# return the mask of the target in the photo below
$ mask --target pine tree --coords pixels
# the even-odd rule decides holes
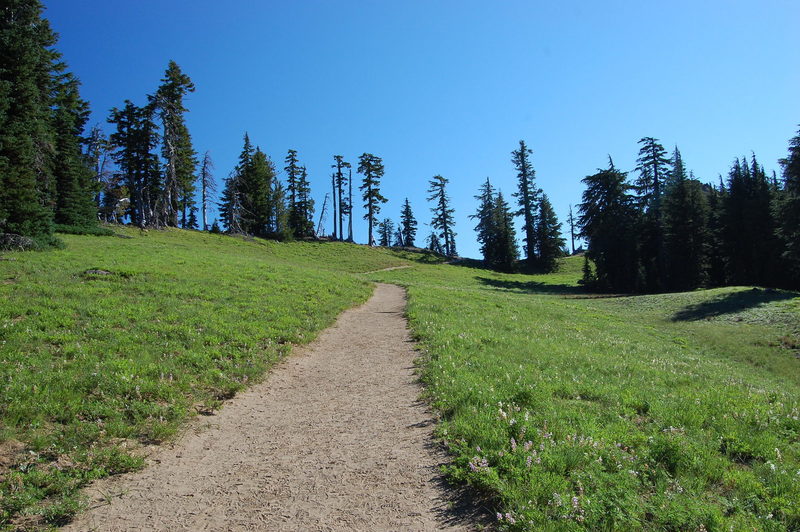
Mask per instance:
[[[571,254],[574,255],[575,253],[575,222],[571,205],[569,205],[569,209],[568,222],[570,226],[571,251]]]
[[[336,179],[336,174],[335,172],[331,174],[332,199],[333,213],[333,232],[331,236],[332,240],[339,240],[337,228],[338,219],[339,219],[338,213],[338,209],[339,197],[337,194]],[[323,205],[323,213],[325,210],[325,202]]]
[[[252,166],[254,149],[247,133],[245,133],[243,148],[240,154],[238,164],[225,181],[225,185],[220,198],[219,209],[223,224],[228,232],[236,234],[244,233],[246,224],[243,220],[244,213],[243,206],[243,198],[247,191],[245,187],[247,180],[247,174]]]
[[[54,155],[52,149],[53,137],[50,120],[50,104],[51,72],[58,55],[51,47],[56,43],[56,36],[45,19],[41,16],[43,8],[38,0],[6,0],[0,11],[0,124],[0,232],[27,236],[46,241],[50,239],[53,231],[53,203],[54,187],[51,164]]]
[[[784,275],[786,286],[793,288],[800,288],[800,130],[797,135],[790,140],[788,156],[780,161],[783,169],[783,186],[776,202],[775,208],[777,225],[776,232],[782,245],[782,257],[788,269],[788,275]]]
[[[582,181],[587,187],[582,196],[582,202],[579,206],[581,235],[587,240],[588,246],[586,256],[595,263],[598,288],[619,291],[635,291],[642,288],[642,281],[639,267],[637,247],[638,225],[638,214],[635,204],[635,200],[629,193],[630,187],[626,181],[626,173],[617,170],[609,157],[609,168],[586,177]]]
[[[378,226],[379,245],[385,247],[390,247],[394,231],[395,230],[393,221],[389,218],[385,218]]]
[[[130,194],[129,211],[131,222],[140,227],[159,227],[164,225],[164,220],[157,214],[157,202],[161,195],[161,177],[158,158],[153,152],[160,141],[153,118],[155,110],[151,104],[140,108],[126,99],[123,109],[112,108],[108,122],[116,125],[116,130],[110,137],[110,143],[113,149],[112,157],[120,169],[123,176],[123,181]]]
[[[243,232],[258,236],[268,236],[270,222],[274,215],[274,207],[270,199],[273,182],[276,176],[274,166],[263,151],[257,146],[251,159],[246,167],[241,171],[240,178],[241,203],[242,207],[241,223]]]
[[[562,254],[562,250],[566,241],[562,238],[560,230],[561,226],[546,194],[542,194],[539,204],[539,210],[537,218],[536,237],[539,248],[539,254],[537,262],[539,268],[546,272],[550,272],[555,271],[557,264],[557,260]]]
[[[178,214],[181,213],[182,226],[186,227],[187,213],[194,204],[196,157],[189,132],[185,122],[184,114],[188,111],[184,105],[184,98],[189,93],[194,92],[195,87],[191,80],[174,61],[170,61],[161,84],[154,95],[149,99],[159,114],[162,124],[162,156],[164,160],[163,177],[163,186],[159,200],[159,215],[165,225],[178,226]]]
[[[333,175],[334,199],[334,235],[336,238],[336,224],[338,215],[338,239],[343,240],[343,217],[350,214],[350,202],[345,198],[343,189],[346,184],[349,185],[349,179],[344,174],[344,169],[350,169],[350,163],[344,161],[342,155],[335,155],[332,167],[336,169]]]
[[[445,254],[436,231],[432,231],[426,239],[426,243],[427,249],[437,254],[441,255]]]
[[[107,137],[97,123],[92,129],[86,142],[86,147],[85,156],[92,170],[95,183],[93,188],[96,190],[95,199],[96,208],[99,212],[103,204],[102,196],[105,192],[113,178],[113,174],[108,168],[108,161],[110,153],[110,145]]]
[[[637,165],[635,169],[639,174],[634,184],[634,188],[641,202],[647,206],[654,205],[657,209],[664,183],[670,171],[670,162],[667,156],[667,152],[657,139],[650,137],[644,137],[638,141],[641,146],[637,160]]]
[[[709,213],[707,229],[708,243],[708,256],[706,274],[708,286],[721,286],[726,283],[725,266],[724,221],[724,207],[727,194],[722,177],[719,175],[719,188],[709,184],[703,187],[709,208]]]
[[[298,183],[301,172],[296,150],[289,149],[284,160],[286,164],[284,168],[287,174],[287,185],[286,190],[288,194],[288,207],[289,225],[294,236],[298,236],[301,231],[301,216],[297,207]]]
[[[519,257],[519,251],[516,240],[516,235],[513,223],[513,214],[509,205],[503,197],[502,192],[499,191],[494,199],[494,208],[493,213],[495,233],[493,239],[493,244],[495,248],[493,254],[493,267],[502,271],[509,272],[514,271],[516,263]]]
[[[520,208],[516,215],[522,215],[524,219],[523,225],[524,241],[524,249],[527,261],[531,266],[535,263],[538,246],[536,239],[536,215],[540,191],[535,185],[535,171],[530,161],[531,150],[526,146],[525,141],[519,140],[519,150],[512,151],[512,162],[516,168],[518,180],[518,191],[514,195]]]
[[[634,189],[638,195],[639,207],[643,214],[641,229],[641,260],[644,267],[647,286],[651,291],[659,291],[663,289],[666,276],[666,252],[664,248],[663,222],[661,211],[661,204],[664,184],[669,174],[669,160],[666,156],[667,152],[657,139],[650,137],[645,137],[639,140],[640,148],[636,169],[638,176],[634,184]]]
[[[479,202],[478,209],[474,215],[470,215],[470,218],[479,221],[474,229],[477,235],[477,238],[483,258],[485,264],[490,267],[495,267],[497,260],[497,254],[498,246],[497,242],[498,230],[496,225],[497,221],[495,201],[495,192],[488,177],[481,187],[479,193],[475,198]]]
[[[200,173],[201,193],[202,225],[202,231],[208,231],[207,214],[208,206],[211,197],[216,191],[216,184],[213,175],[214,164],[209,151],[206,151],[204,155]]]
[[[364,176],[360,188],[365,209],[367,209],[364,219],[368,221],[368,243],[370,246],[374,245],[373,228],[377,216],[380,212],[381,204],[386,203],[388,201],[380,192],[380,181],[384,174],[384,167],[381,158],[369,153],[363,153],[359,159],[359,165],[357,171]]]
[[[55,184],[55,223],[83,227],[97,225],[97,210],[94,198],[98,190],[89,159],[82,153],[81,146],[82,135],[89,111],[87,103],[80,98],[77,79],[69,73],[57,75],[54,81],[54,93],[52,117],[52,127],[54,138],[54,158],[52,167]],[[59,70],[64,67],[59,65]]]
[[[307,171],[305,166],[301,166],[299,170],[296,193],[296,203],[294,211],[295,215],[294,225],[295,229],[295,237],[314,237],[314,226],[313,222],[314,206],[314,202],[311,196],[310,184],[308,180]]]
[[[665,247],[667,262],[665,285],[672,290],[687,290],[699,287],[707,282],[708,256],[708,239],[709,211],[707,196],[702,184],[698,180],[688,178],[680,152],[676,146],[672,159],[672,168],[663,198],[663,212]]]
[[[403,236],[402,228],[399,224],[395,229],[393,245],[395,247],[405,247],[405,244]]]
[[[771,208],[772,202],[772,195],[766,174],[753,155],[750,165],[746,158],[736,159],[729,175],[727,190],[723,205],[723,216],[722,221],[724,228],[722,236],[725,255],[727,282],[735,284],[755,284],[765,286],[774,285],[774,275],[776,274],[779,246],[775,236],[776,225]]]
[[[456,256],[455,235],[453,228],[455,223],[453,218],[454,210],[450,205],[450,199],[445,188],[449,180],[439,175],[435,175],[429,183],[429,187],[427,191],[430,195],[427,199],[434,202],[434,206],[430,208],[434,216],[431,222],[432,227],[439,232],[439,236],[443,241],[443,249],[446,256],[452,257]]]
[[[353,205],[352,182],[352,169],[350,164],[348,162],[347,166],[348,170],[348,180],[347,178],[348,190],[347,211],[348,217],[348,233],[347,242],[354,242],[353,235]]]
[[[406,198],[401,212],[399,231],[400,230],[402,237],[402,246],[409,247],[414,247],[418,224],[413,214],[408,198]]]

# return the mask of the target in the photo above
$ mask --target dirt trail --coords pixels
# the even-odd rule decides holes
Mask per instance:
[[[190,431],[171,448],[160,450],[143,471],[97,482],[88,490],[93,499],[90,509],[65,530],[314,530],[467,530],[471,528],[451,511],[436,468],[442,460],[431,441],[432,421],[430,412],[417,400],[420,390],[413,373],[414,353],[403,314],[405,299],[401,287],[379,284],[372,298],[362,306],[347,311],[312,344],[295,350],[264,382],[230,400],[215,416],[201,419],[198,427],[207,419],[209,427]]]

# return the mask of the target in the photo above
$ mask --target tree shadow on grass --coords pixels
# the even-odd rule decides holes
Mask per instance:
[[[584,294],[585,290],[579,287],[562,284],[547,284],[542,282],[532,281],[522,281],[502,280],[479,276],[474,278],[484,285],[513,292],[520,293],[559,294],[565,295],[576,294]]]
[[[694,321],[713,318],[729,314],[733,314],[773,302],[798,298],[800,294],[779,290],[754,288],[751,290],[734,292],[722,295],[711,300],[688,306],[675,313],[672,317],[672,321]]]

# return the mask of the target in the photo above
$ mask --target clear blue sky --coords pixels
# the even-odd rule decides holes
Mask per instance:
[[[382,192],[390,200],[380,215],[398,219],[401,202],[408,196],[420,224],[419,241],[429,233],[430,208],[425,199],[428,179],[436,173],[447,177],[456,213],[459,252],[464,256],[480,256],[469,216],[476,210],[475,193],[487,176],[508,195],[516,188],[510,153],[523,138],[532,149],[538,184],[550,197],[562,222],[570,205],[580,202],[582,178],[607,164],[607,154],[625,171],[634,168],[639,138],[654,135],[670,150],[677,143],[689,168],[704,182],[726,173],[734,157],[754,151],[768,170],[776,169],[800,123],[800,1],[714,1],[660,2],[618,1],[588,2],[482,1],[388,1],[46,0],[46,16],[60,36],[58,48],[83,83],[82,95],[92,103],[93,121],[104,123],[110,109],[128,99],[140,104],[157,87],[169,60],[174,59],[198,86],[188,102],[188,122],[197,152],[211,151],[220,182],[235,165],[245,130],[281,169],[286,150],[293,147],[307,166],[318,208],[329,186],[332,155],[340,154],[353,163],[363,151],[382,156],[386,169]],[[356,241],[366,241],[366,227],[357,208]]]

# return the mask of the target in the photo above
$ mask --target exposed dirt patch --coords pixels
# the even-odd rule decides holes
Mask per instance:
[[[24,450],[24,445],[20,442],[14,439],[10,439],[5,441],[0,442],[0,482],[5,478],[9,469],[19,461]]]
[[[218,414],[203,418],[171,448],[158,451],[144,471],[95,483],[88,492],[93,499],[90,510],[66,530],[441,530],[468,530],[474,515],[449,498],[437,468],[444,459],[432,439],[433,416],[418,398],[420,391],[413,369],[415,354],[403,314],[406,301],[401,287],[379,284],[372,298],[363,306],[347,311],[311,345],[298,349],[274,370],[267,380],[230,400]]]

